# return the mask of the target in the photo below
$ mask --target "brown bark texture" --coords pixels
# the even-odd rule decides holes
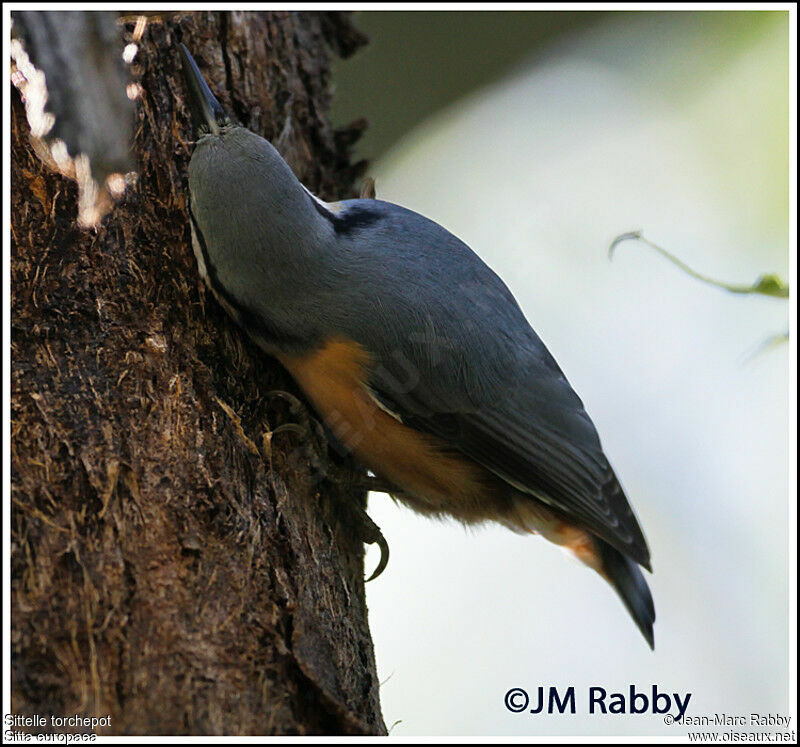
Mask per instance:
[[[104,734],[385,734],[364,594],[363,547],[345,506],[365,499],[353,485],[354,466],[328,449],[296,407],[270,390],[299,392],[283,370],[254,346],[201,287],[190,244],[186,203],[186,172],[193,142],[176,49],[180,40],[192,51],[219,99],[242,123],[274,141],[306,185],[327,199],[350,196],[361,165],[350,165],[349,147],[358,136],[360,124],[334,131],[328,118],[330,53],[350,54],[363,40],[344,13],[236,13],[204,12],[150,18],[130,73],[143,89],[136,107],[134,147],[138,180],[95,230],[76,225],[76,184],[49,169],[34,155],[20,95],[12,94],[12,351],[11,536],[12,708],[14,714],[111,717]],[[132,37],[133,23],[122,23],[120,47]],[[272,432],[286,422],[301,422],[298,431]]]

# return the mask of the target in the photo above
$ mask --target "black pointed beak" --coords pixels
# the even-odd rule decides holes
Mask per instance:
[[[189,93],[189,106],[194,126],[200,132],[210,132],[217,135],[221,125],[226,123],[228,118],[220,104],[211,91],[200,71],[194,59],[184,44],[180,43],[179,50],[181,57],[183,74]]]

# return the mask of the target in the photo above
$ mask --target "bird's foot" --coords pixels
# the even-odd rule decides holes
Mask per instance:
[[[304,403],[291,393],[280,390],[274,390],[267,393],[266,397],[283,399],[289,404],[289,412],[298,422],[285,422],[271,431],[272,436],[282,433],[291,433],[297,436],[315,474],[321,479],[328,477],[336,482],[344,483],[353,490],[397,493],[396,489],[389,483],[377,477],[364,474],[353,475],[349,469],[345,471],[345,475],[337,476],[331,474],[332,463],[329,458],[329,441],[333,437],[318,420],[312,417]],[[389,561],[389,546],[380,529],[364,510],[351,500],[343,501],[363,544],[377,544],[381,553],[379,563],[366,582],[372,581],[384,571]]]
[[[373,580],[383,572],[389,562],[389,547],[380,529],[363,508],[350,504],[354,514],[354,518],[364,544],[377,544],[381,552],[380,562],[366,582]],[[376,476],[360,473],[355,475],[351,475],[348,481],[348,486],[356,490],[370,492],[381,492],[389,494],[395,497],[400,495],[400,491],[388,481]]]
[[[312,474],[321,479],[328,474],[329,461],[328,454],[328,441],[324,427],[321,423],[310,415],[307,406],[299,399],[291,393],[280,390],[274,390],[266,393],[267,398],[281,398],[289,404],[289,415],[294,417],[296,422],[289,422],[281,424],[271,431],[270,437],[283,433],[296,434],[299,443],[298,450],[290,453],[290,458],[307,460],[312,468]]]
[[[307,421],[309,417],[307,407],[301,400],[294,395],[284,390],[272,390],[267,392],[265,396],[269,399],[282,399],[288,403],[289,407],[290,413]]]

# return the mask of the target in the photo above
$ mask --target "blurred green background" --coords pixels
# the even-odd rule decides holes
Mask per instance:
[[[334,73],[336,92],[332,114],[341,124],[366,115],[371,125],[356,149],[360,156],[374,159],[428,115],[501,76],[534,52],[565,33],[589,26],[607,14],[603,12],[519,12],[431,11],[409,12],[357,12],[357,26],[370,38],[370,44],[359,54],[354,63],[338,60]]]
[[[392,547],[392,559],[384,576],[367,587],[385,719],[396,735],[685,735],[688,730],[652,715],[590,716],[583,695],[591,685],[624,691],[630,684],[692,694],[689,714],[787,713],[789,706],[789,543],[796,511],[789,489],[789,345],[759,351],[764,340],[788,328],[788,302],[769,298],[736,296],[695,281],[641,244],[623,243],[610,263],[605,252],[614,236],[636,228],[704,274],[744,285],[766,271],[789,277],[789,37],[787,12],[359,12],[356,23],[372,38],[369,47],[335,70],[335,116],[340,124],[365,115],[371,124],[357,154],[370,159],[379,198],[404,205],[434,219],[463,239],[502,277],[582,398],[649,539],[655,572],[650,579],[657,611],[655,654],[648,651],[618,600],[600,578],[540,539],[516,536],[497,526],[471,530],[418,517],[380,494],[370,496],[370,511]],[[576,716],[511,714],[502,703],[509,687],[575,686],[579,708]]]

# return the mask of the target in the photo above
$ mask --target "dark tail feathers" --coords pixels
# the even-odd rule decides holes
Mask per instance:
[[[602,539],[595,539],[605,575],[616,590],[639,629],[647,641],[651,649],[654,649],[654,639],[653,626],[655,619],[655,612],[653,600],[647,583],[638,565]]]

